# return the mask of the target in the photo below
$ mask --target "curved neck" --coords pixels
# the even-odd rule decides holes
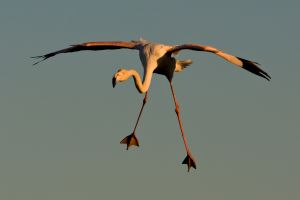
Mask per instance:
[[[149,89],[151,82],[151,80],[153,72],[147,71],[145,72],[144,77],[143,83],[142,84],[141,78],[137,71],[134,70],[134,69],[130,69],[132,70],[129,70],[130,75],[133,77],[135,84],[135,85],[137,89],[140,93],[144,93]]]

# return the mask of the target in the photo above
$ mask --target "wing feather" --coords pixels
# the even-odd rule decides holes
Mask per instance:
[[[201,51],[213,53],[233,64],[234,64],[254,74],[264,78],[269,81],[271,78],[267,73],[257,66],[259,64],[255,62],[231,55],[213,47],[209,46],[205,46],[197,44],[185,44],[183,45],[174,46],[168,50],[167,54],[171,56],[173,54],[177,53],[182,50],[188,50]]]
[[[64,53],[68,53],[86,50],[110,50],[126,48],[127,49],[136,49],[137,45],[138,47],[139,42],[131,41],[132,42],[118,41],[114,41],[110,42],[88,42],[80,44],[75,45],[71,45],[71,47],[63,49],[46,54],[39,56],[32,57],[32,58],[41,59],[33,64],[34,65],[35,65],[45,60],[58,54]]]

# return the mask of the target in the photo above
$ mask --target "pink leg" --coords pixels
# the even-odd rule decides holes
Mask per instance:
[[[182,164],[187,164],[188,168],[188,172],[192,166],[194,168],[196,169],[196,164],[189,148],[186,137],[184,133],[183,124],[182,126],[181,118],[180,114],[179,105],[176,99],[175,93],[173,87],[172,83],[170,80],[170,85],[174,102],[175,104],[175,111],[177,115],[178,120],[181,132],[183,140],[187,154],[186,158],[183,160]]]
[[[127,146],[127,150],[128,150],[130,146],[135,145],[135,146],[139,146],[139,142],[135,134],[136,129],[140,119],[142,112],[147,101],[148,95],[148,91],[147,91],[143,100],[143,103],[140,111],[134,128],[133,133],[127,136],[123,139],[122,139],[120,143],[122,144],[126,144]]]

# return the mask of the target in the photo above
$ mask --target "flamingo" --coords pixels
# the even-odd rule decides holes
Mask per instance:
[[[94,42],[89,42],[73,45],[71,47],[52,52],[41,56],[36,56],[31,58],[35,58],[42,59],[32,64],[35,65],[58,54],[64,53],[68,53],[87,50],[91,50],[95,51],[100,50],[131,49],[138,50],[140,59],[144,70],[143,80],[137,71],[133,69],[127,69],[121,68],[115,73],[112,79],[112,84],[114,88],[116,84],[126,81],[132,76],[134,81],[136,89],[141,93],[145,93],[142,105],[132,133],[121,140],[121,144],[127,145],[127,149],[132,146],[139,146],[139,141],[136,135],[136,129],[148,97],[148,91],[150,86],[153,73],[164,75],[169,82],[175,107],[175,111],[177,116],[178,122],[186,152],[186,156],[182,163],[187,165],[188,171],[192,168],[196,169],[196,162],[191,152],[184,132],[180,112],[180,107],[176,97],[172,81],[174,72],[181,72],[193,62],[189,59],[185,60],[177,60],[174,56],[178,54],[182,50],[187,50],[200,51],[212,53],[222,58],[235,65],[248,71],[269,81],[272,78],[264,71],[258,67],[258,63],[229,54],[214,47],[197,44],[167,45],[151,42],[141,38],[138,40],[126,41]]]

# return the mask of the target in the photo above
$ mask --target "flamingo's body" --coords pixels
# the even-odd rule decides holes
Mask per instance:
[[[127,149],[132,145],[139,146],[138,140],[135,135],[135,131],[145,104],[147,100],[148,92],[150,86],[153,73],[165,75],[168,80],[169,81],[176,109],[175,109],[187,153],[187,156],[182,163],[188,165],[188,170],[192,167],[197,168],[188,146],[181,121],[179,107],[172,84],[172,79],[175,72],[179,72],[192,63],[191,59],[182,61],[176,59],[171,55],[175,55],[180,51],[186,49],[198,51],[203,51],[213,53],[235,65],[251,72],[268,80],[272,79],[269,75],[257,66],[257,63],[240,58],[229,54],[210,46],[204,46],[196,44],[187,44],[175,46],[173,45],[166,45],[154,43],[141,39],[139,41],[121,42],[123,41],[115,42],[89,42],[71,46],[71,47],[50,53],[41,56],[33,57],[36,58],[41,58],[43,59],[33,64],[35,65],[44,60],[61,53],[66,53],[87,50],[109,50],[125,48],[138,50],[139,52],[140,59],[144,69],[143,82],[137,71],[133,69],[129,70],[123,69],[119,69],[113,77],[113,87],[118,82],[122,82],[128,80],[128,78],[132,76],[134,78],[135,86],[140,93],[146,93],[140,113],[134,129],[133,133],[123,139],[121,143],[127,144]]]

